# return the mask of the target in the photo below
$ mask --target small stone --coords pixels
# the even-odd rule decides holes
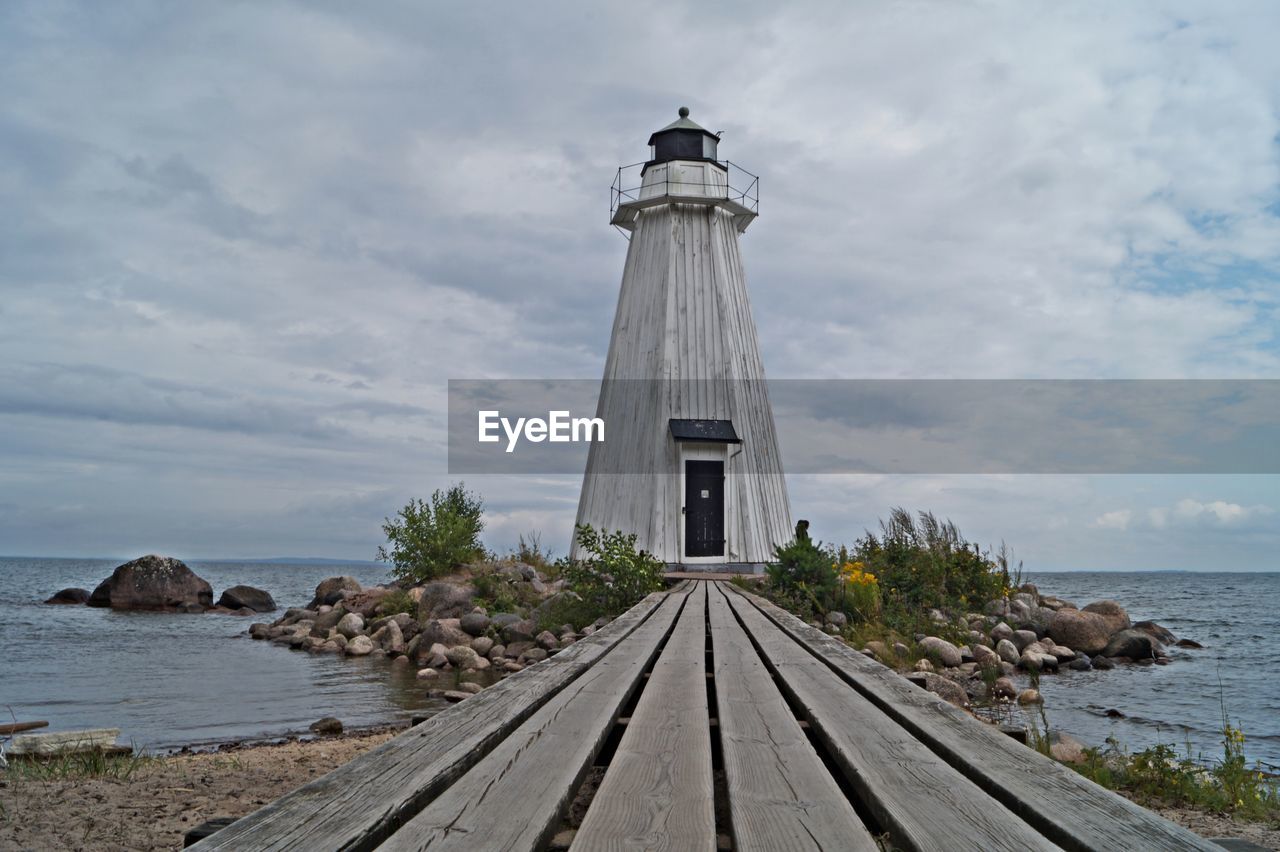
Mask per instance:
[[[542,648],[549,651],[558,648],[559,644],[557,638],[549,631],[543,631],[537,635],[535,642]]]
[[[1037,704],[1043,702],[1040,693],[1035,689],[1028,688],[1020,691],[1017,696],[1017,702],[1022,705]]]
[[[458,690],[472,694],[477,694],[483,690],[483,687],[478,683],[467,681],[465,681],[458,684]]]
[[[449,690],[441,692],[441,697],[453,702],[456,702],[464,700],[469,697],[472,693],[460,690]]]
[[[425,668],[418,670],[416,677],[423,680],[433,679],[439,677],[439,671],[433,668]]]
[[[927,659],[919,659],[914,666],[914,670],[918,672],[931,673],[935,671],[935,668],[931,662]]]
[[[309,728],[312,732],[321,735],[339,735],[343,733],[343,723],[338,719],[334,717],[324,717],[311,724]]]

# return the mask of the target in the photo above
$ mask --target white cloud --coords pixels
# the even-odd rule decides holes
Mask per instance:
[[[1123,531],[1127,529],[1132,518],[1132,512],[1129,510],[1114,510],[1101,515],[1094,521],[1094,526],[1103,529],[1110,529]]]

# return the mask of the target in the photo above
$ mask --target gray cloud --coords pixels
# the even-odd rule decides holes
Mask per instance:
[[[724,136],[723,153],[762,175],[762,216],[742,241],[753,305],[771,378],[1273,378],[1279,371],[1276,277],[1280,259],[1280,63],[1270,39],[1277,13],[1268,3],[1069,7],[1058,4],[735,4],[732,16],[683,3],[585,8],[560,2],[492,8],[389,2],[354,10],[340,4],[32,3],[0,8],[0,495],[0,551],[94,554],[165,545],[206,556],[288,551],[365,557],[378,542],[377,520],[408,498],[444,484],[445,384],[448,378],[599,377],[626,243],[605,225],[607,188],[616,166],[643,158],[645,138],[683,103]],[[1215,480],[1212,485],[1069,479],[839,478],[823,483],[794,479],[796,508],[846,538],[894,503],[928,506],[986,535],[1026,541],[1041,557],[1066,549],[1093,563],[1185,558],[1192,545],[1170,525],[1159,557],[1098,542],[1093,520],[1108,511],[1199,504],[1280,505],[1274,482]],[[577,487],[557,480],[485,479],[499,544],[534,522],[566,541]],[[1274,516],[1257,515],[1265,530],[1247,544],[1260,566],[1279,543]]]

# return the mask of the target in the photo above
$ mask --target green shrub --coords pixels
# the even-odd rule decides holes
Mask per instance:
[[[839,585],[839,577],[832,552],[814,543],[808,535],[807,526],[802,522],[797,525],[796,536],[792,542],[775,548],[775,561],[766,567],[770,596],[783,606],[808,619],[818,618],[830,608]]]
[[[559,563],[560,572],[570,588],[582,597],[587,604],[596,606],[599,614],[613,616],[625,611],[650,593],[663,589],[663,564],[646,552],[637,550],[635,546],[637,535],[620,532],[598,532],[588,525],[576,526],[575,537],[579,548],[593,556],[585,560],[564,560]]]
[[[572,625],[577,633],[594,622],[603,615],[607,615],[602,606],[589,600],[566,595],[561,595],[552,600],[547,607],[538,617],[537,626],[539,630],[549,630],[557,634],[560,627],[566,623]]]
[[[433,579],[485,554],[478,536],[483,529],[482,502],[479,496],[468,492],[460,482],[446,491],[436,490],[428,503],[419,499],[412,500],[393,518],[386,519],[383,528],[390,547],[378,547],[378,559],[393,563],[392,572],[397,578],[419,583]]]
[[[532,603],[521,594],[522,584],[513,577],[498,571],[479,573],[471,579],[476,592],[474,599],[476,604],[483,607],[491,613],[500,612],[516,612]]]

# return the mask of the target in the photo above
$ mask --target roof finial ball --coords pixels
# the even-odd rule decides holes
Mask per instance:
[[[685,106],[681,106],[678,111],[678,115],[682,118],[686,118],[689,116],[690,112],[689,108]]]

